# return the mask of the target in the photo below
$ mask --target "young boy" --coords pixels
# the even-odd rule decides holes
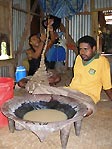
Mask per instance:
[[[40,37],[35,34],[33,36],[32,34],[29,38],[29,44],[31,48],[27,50],[26,51],[27,56],[28,60],[28,63],[25,61],[23,65],[25,64],[28,69],[27,72],[28,70],[28,76],[33,76],[36,71],[37,71],[40,66],[41,56],[44,46],[46,38],[46,35],[45,34],[41,34],[41,36]],[[61,80],[60,75],[59,75],[55,73],[53,73],[51,77],[48,78],[49,84],[52,85],[56,84],[57,83]],[[29,79],[28,78],[24,78],[18,82],[18,84],[19,86],[24,88],[26,84]],[[50,47],[52,42],[50,41],[49,41],[47,46],[47,50]],[[51,33],[52,31],[52,26],[51,28]],[[48,70],[50,68],[47,68],[47,72]]]
[[[30,36],[29,39],[29,44],[31,48],[30,48],[26,50],[27,60],[26,58],[23,62],[23,66],[24,65],[27,71],[28,76],[33,76],[36,71],[37,71],[40,66],[41,56],[44,45],[44,44],[46,37],[43,33],[41,36],[36,35],[38,34],[34,34]],[[28,77],[26,78],[24,78],[19,81],[18,84],[20,87],[25,87],[26,84],[29,79]]]

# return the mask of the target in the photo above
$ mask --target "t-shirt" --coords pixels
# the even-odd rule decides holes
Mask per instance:
[[[74,67],[74,76],[69,86],[72,89],[77,90],[91,97],[96,104],[100,99],[100,95],[102,88],[105,90],[111,89],[112,85],[111,86],[111,81],[110,66],[108,61],[106,57],[102,56],[98,54],[85,64],[83,64],[82,58],[79,56],[77,56],[76,61]]]

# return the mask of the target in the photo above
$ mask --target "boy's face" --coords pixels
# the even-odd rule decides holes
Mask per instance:
[[[92,49],[91,46],[87,43],[80,43],[79,47],[79,51],[81,58],[85,61],[90,61],[88,60],[92,59],[92,56],[93,58],[96,52],[96,48],[95,45]]]
[[[32,36],[29,42],[32,46],[38,46],[40,42],[40,39],[35,35],[33,36]]]

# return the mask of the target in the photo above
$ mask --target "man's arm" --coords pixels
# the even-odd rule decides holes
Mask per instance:
[[[111,101],[112,99],[112,87],[111,89],[105,90],[104,90]]]

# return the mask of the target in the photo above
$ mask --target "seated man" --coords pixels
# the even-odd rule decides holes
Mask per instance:
[[[112,99],[112,88],[111,81],[110,66],[108,61],[107,58],[97,53],[96,44],[96,42],[94,38],[90,36],[85,36],[81,38],[80,38],[78,42],[79,50],[79,54],[76,59],[74,67],[74,76],[68,88],[73,89],[71,90],[76,90],[90,97],[91,99],[95,104],[99,102],[97,101],[100,101],[100,96],[102,88],[106,93],[111,101]],[[86,115],[90,115],[92,113],[92,109],[88,109],[88,114]]]

